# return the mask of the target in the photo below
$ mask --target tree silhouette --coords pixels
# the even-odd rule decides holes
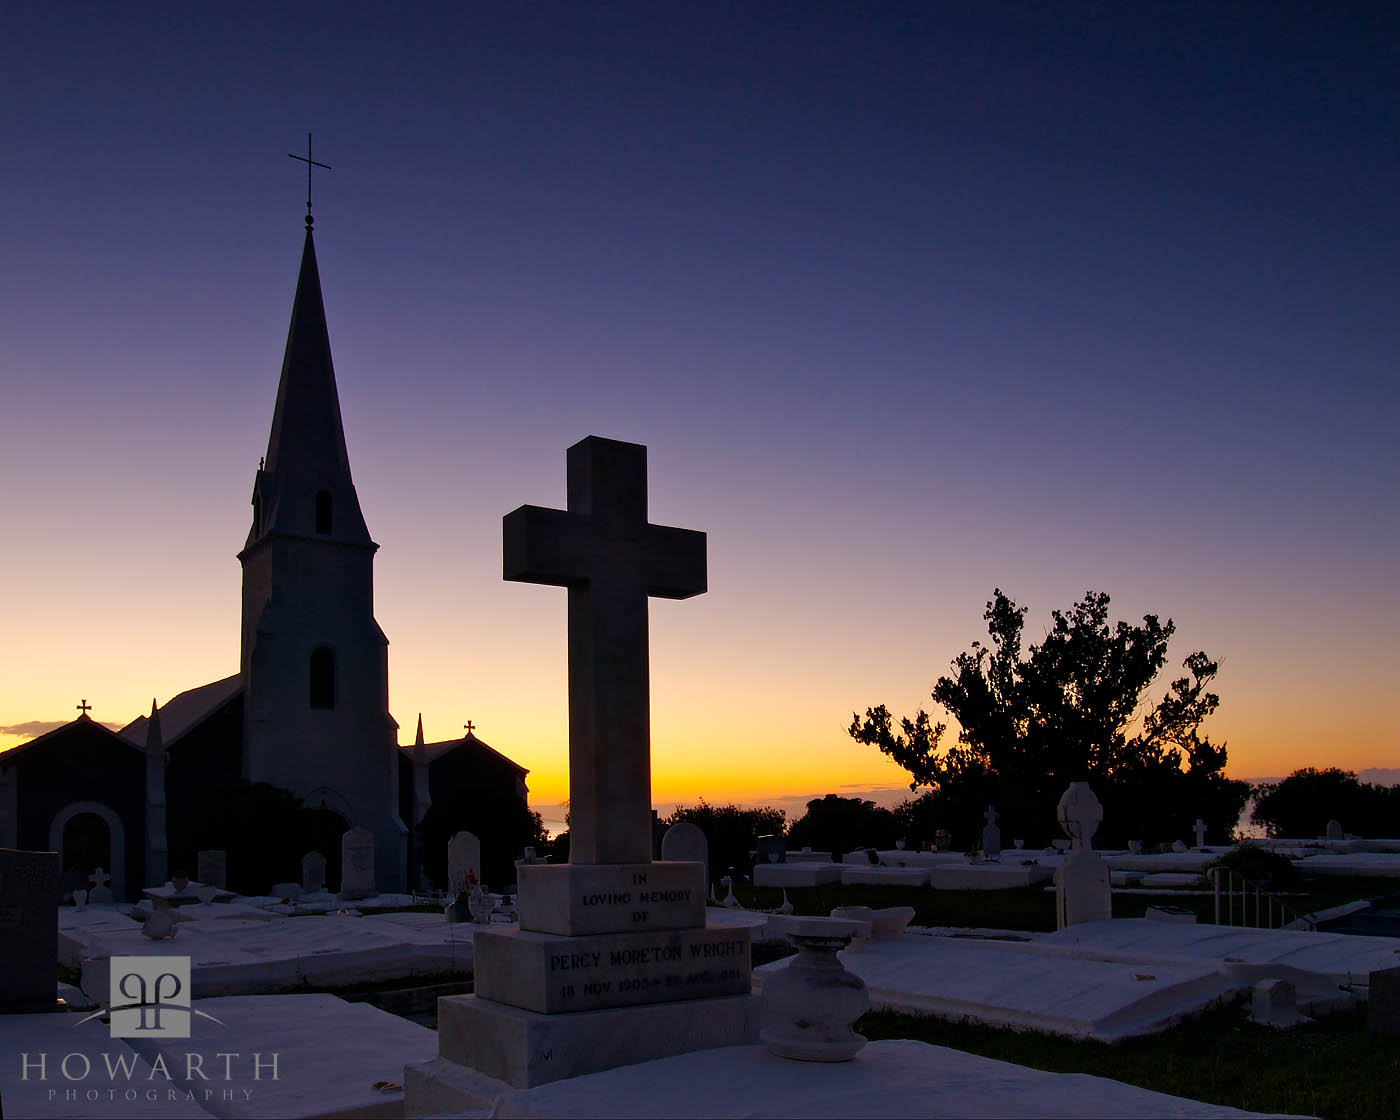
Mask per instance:
[[[1071,780],[1088,780],[1105,806],[1102,840],[1140,839],[1150,843],[1187,837],[1197,815],[1221,841],[1232,833],[1249,792],[1246,783],[1225,779],[1226,749],[1201,734],[1201,723],[1218,708],[1219,697],[1207,689],[1219,666],[1200,650],[1186,656],[1185,671],[1155,706],[1143,697],[1164,665],[1174,625],[1147,614],[1139,626],[1108,622],[1109,595],[1091,591],[1067,612],[1052,611],[1052,625],[1042,642],[1023,651],[1024,609],[997,588],[984,614],[991,643],[976,642],[952,661],[952,675],[938,678],[931,697],[959,723],[956,743],[945,748],[946,723],[933,721],[924,709],[896,723],[884,704],[853,715],[848,734],[890,756],[912,776],[911,791],[926,786],[931,793],[898,809],[911,828],[949,827],[956,845],[976,846],[986,802],[1000,806],[1004,826],[1034,844],[1060,834],[1054,818],[1056,801]]]

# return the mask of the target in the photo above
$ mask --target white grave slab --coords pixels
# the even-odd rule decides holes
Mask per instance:
[[[934,867],[930,876],[931,886],[937,890],[1001,890],[1027,886],[1050,881],[1054,873],[1054,866],[1044,865],[1024,866],[1010,861],[1001,863],[947,864]]]
[[[174,939],[155,943],[142,936],[135,922],[130,930],[96,933],[87,940],[93,955],[82,963],[82,987],[91,997],[105,999],[108,988],[108,957],[115,955],[190,955],[192,968],[191,981],[195,998],[288,991],[308,986],[319,987],[469,971],[473,963],[471,928],[445,922],[441,914],[397,913],[359,916],[322,915],[272,921],[253,919],[206,920],[181,923]]]
[[[206,1107],[220,1118],[400,1116],[403,1102],[402,1079],[404,1065],[430,1058],[436,1051],[436,1032],[364,1003],[349,1003],[326,993],[275,996],[239,996],[195,1001],[195,1007],[219,1021],[191,1016],[191,1036],[186,1039],[133,1040],[133,1048],[154,1065],[160,1055],[178,1087],[201,1092],[210,1083],[216,1090],[224,1088],[222,1080],[208,1083],[188,1074],[186,1053],[201,1053],[205,1073],[223,1074],[225,1063],[217,1054],[234,1053],[240,1056],[230,1062],[234,1099],[213,1098]],[[271,1076],[271,1054],[277,1054],[276,1079]],[[261,1055],[262,1069],[253,1070],[253,1054]],[[115,1109],[106,1115],[127,1115]]]
[[[844,885],[876,885],[927,886],[931,872],[929,868],[911,867],[903,868],[868,865],[866,866],[843,866],[840,882]]]
[[[761,1046],[741,1046],[699,1051],[519,1090],[466,1070],[442,1070],[443,1077],[456,1075],[458,1090],[481,1101],[482,1115],[509,1118],[589,1118],[892,1117],[928,1116],[981,1118],[1036,1117],[1055,1118],[1223,1118],[1261,1115],[1162,1094],[1090,1075],[1049,1073],[907,1039],[871,1042],[849,1062],[831,1063],[794,1061],[777,1057]]]
[[[936,938],[907,934],[863,942],[839,953],[842,963],[866,983],[873,1007],[1053,1033],[1111,1042],[1159,1031],[1242,986],[1222,973],[1214,962],[1153,963],[1150,967],[1124,962],[1077,958],[1040,948],[1045,942],[1016,943]],[[787,964],[780,960],[754,970],[756,985]]]
[[[22,1015],[0,1015],[0,1092],[6,1116],[64,1120],[71,1118],[99,1120],[117,1116],[154,1120],[203,1120],[215,1114],[201,1105],[202,1091],[195,1098],[158,1073],[122,1039],[111,1039],[107,1026],[99,1020],[81,1023],[82,1014],[47,1013]],[[28,1078],[21,1077],[20,1060],[25,1052],[35,1064],[41,1054],[48,1055],[42,1068],[31,1065]],[[61,1064],[70,1053],[83,1057],[68,1059],[68,1071],[81,1079],[71,1081],[64,1077]],[[103,1055],[109,1055],[116,1076],[110,1076]],[[66,1090],[77,1090],[77,1100],[66,1100]],[[129,1091],[137,1093],[134,1101],[126,1098]]]
[[[1123,961],[1188,960],[1213,960],[1237,975],[1248,976],[1249,983],[1272,976],[1292,980],[1301,992],[1319,990],[1319,986],[1366,982],[1370,971],[1400,965],[1400,944],[1394,938],[1358,936],[1309,931],[1265,930],[1207,924],[1164,923],[1142,919],[1118,919],[1078,925],[1038,938],[1038,944],[1077,948],[1084,953],[1102,957],[1111,955]]]
[[[1348,853],[1328,853],[1309,856],[1296,862],[1295,867],[1305,875],[1358,876],[1375,877],[1400,877],[1400,854],[1384,852],[1358,852]]]
[[[758,887],[796,888],[826,885],[841,882],[844,868],[841,864],[811,861],[794,861],[793,854],[788,853],[788,863],[755,865],[753,876],[754,885]]]

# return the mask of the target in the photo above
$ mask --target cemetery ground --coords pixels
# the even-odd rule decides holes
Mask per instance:
[[[1250,1023],[1248,995],[1187,1019],[1165,1032],[1113,1044],[1046,1033],[888,1011],[869,1011],[855,1026],[868,1040],[911,1039],[1047,1071],[1105,1077],[1155,1091],[1251,1111],[1323,1117],[1327,1120],[1389,1120],[1400,1115],[1400,1040],[1368,1034],[1365,1005],[1337,1012],[1287,1031]],[[838,906],[915,907],[914,925],[1035,933],[1056,929],[1054,894],[1041,886],[995,891],[930,891],[924,887],[832,885],[786,891],[796,913],[823,914]],[[1302,881],[1287,902],[1300,913],[1313,913],[1354,900],[1393,894],[1396,880],[1321,877]],[[1150,906],[1167,904],[1194,909],[1200,922],[1213,921],[1214,897],[1209,893],[1189,894],[1181,891],[1113,895],[1114,918],[1141,918]],[[736,885],[735,894],[748,908],[771,909],[781,903],[781,890]],[[770,945],[755,944],[754,966],[792,951]]]
[[[870,1012],[855,1025],[867,1039],[913,1039],[1046,1071],[1098,1076],[1181,1097],[1258,1112],[1320,1117],[1326,1120],[1391,1120],[1400,1114],[1400,1040],[1373,1037],[1367,1032],[1365,1006],[1337,1013],[1285,1031],[1249,1023],[1247,999],[1196,1016],[1161,1034],[1112,1044],[889,1012]]]

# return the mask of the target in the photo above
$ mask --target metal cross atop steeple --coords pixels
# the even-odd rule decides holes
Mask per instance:
[[[313,166],[331,170],[331,166],[312,159],[312,134],[308,131],[308,146],[307,157],[302,157],[289,152],[289,157],[307,163],[307,205],[306,228],[309,232],[313,225],[311,193],[311,170]]]
[[[85,698],[83,698],[80,705],[76,706],[82,713],[85,716],[92,706],[88,704]]]
[[[470,719],[464,726],[465,730],[470,734],[474,731],[475,727],[474,723]]]

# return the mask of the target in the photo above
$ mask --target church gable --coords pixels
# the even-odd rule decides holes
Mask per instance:
[[[141,887],[145,842],[145,761],[143,752],[134,744],[85,716],[0,756],[0,770],[15,802],[12,845],[23,849],[61,852],[63,872],[77,883],[99,865],[111,874],[111,887],[118,900]]]

